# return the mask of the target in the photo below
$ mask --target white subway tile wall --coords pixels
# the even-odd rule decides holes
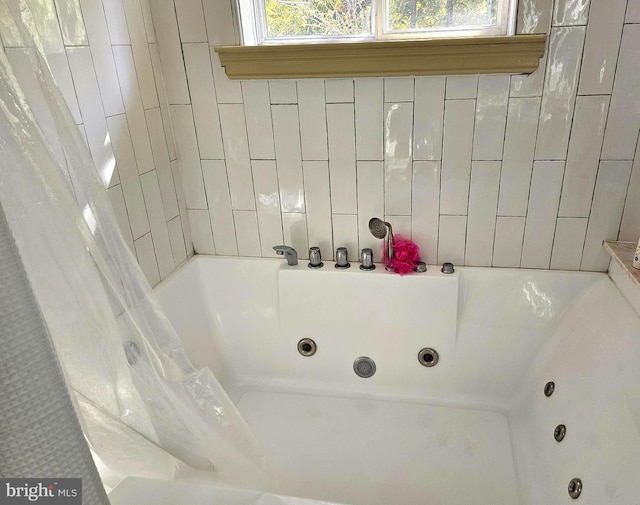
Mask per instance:
[[[619,236],[619,240],[635,242],[637,237],[638,229],[640,229],[640,141],[637,148],[634,164],[632,171],[624,209],[622,222]]]
[[[384,171],[385,177],[385,214],[397,216],[406,216],[411,215],[412,155],[413,104],[408,102],[399,103],[385,103],[384,117],[385,121],[384,141],[385,149]]]
[[[582,25],[586,24],[586,19],[589,11],[590,3],[588,0],[556,0],[553,17],[553,26],[578,25]]]
[[[222,137],[212,70],[210,59],[210,51],[207,43],[183,44],[183,52],[188,80],[190,87],[194,118],[200,156],[203,159],[224,159],[224,153],[222,141]]]
[[[565,163],[561,161],[535,161],[533,169],[525,230],[521,263],[521,267],[546,269],[550,266],[555,224],[558,213],[559,200]]]
[[[599,169],[593,198],[591,215],[588,223],[581,266],[585,270],[605,270],[609,263],[609,256],[601,246],[602,239],[611,240],[618,236],[632,167],[632,161],[601,161]]]
[[[440,211],[441,215],[467,215],[469,186],[471,168],[475,110],[475,100],[465,99],[463,100],[445,100],[443,152],[442,161]]]
[[[97,169],[105,186],[126,243],[136,258],[150,283],[155,285],[174,271],[193,251],[190,229],[186,227],[187,213],[178,172],[172,169],[171,162],[177,159],[157,47],[152,42],[155,37],[147,0],[55,0],[40,0],[30,4],[54,76],[87,143]],[[6,25],[11,16],[2,12],[2,44],[18,74],[23,70],[20,41]],[[25,88],[35,114],[45,129],[50,128],[41,97]],[[180,69],[172,83],[172,91],[179,96],[179,83],[184,81],[182,97],[190,105],[183,62],[179,61]],[[166,24],[175,23],[173,0],[163,3]],[[195,220],[198,227],[195,236],[211,252],[216,251],[203,239],[202,221],[199,215]],[[173,47],[168,40],[167,47],[182,55],[176,28]],[[199,201],[208,224],[207,203],[203,196]],[[195,192],[204,195],[204,185],[199,179]],[[210,54],[205,35],[203,47],[206,56]],[[200,166],[200,157],[197,152],[192,158]],[[193,130],[193,120],[189,111],[189,124]],[[213,139],[207,138],[204,142],[212,145]],[[217,110],[215,99],[211,110]],[[172,59],[165,64],[176,64]],[[213,136],[209,127],[207,134]]]
[[[233,211],[234,219],[236,226],[236,233],[239,256],[259,257],[261,255],[257,217],[255,211],[239,211]]]
[[[281,239],[297,248],[301,258],[306,258],[309,246],[321,246],[324,258],[333,258],[336,247],[347,246],[351,258],[357,258],[360,248],[371,247],[378,253],[381,245],[368,231],[368,221],[373,215],[389,220],[397,232],[410,236],[419,246],[427,263],[447,261],[480,266],[606,270],[606,260],[600,253],[601,240],[622,237],[633,241],[640,233],[639,203],[640,169],[636,147],[640,125],[639,55],[640,31],[634,7],[625,0],[615,0],[611,6],[592,5],[589,0],[521,0],[517,33],[548,33],[548,48],[539,69],[530,76],[502,75],[252,81],[239,82],[227,79],[215,52],[210,52],[214,84],[191,79],[189,59],[201,14],[199,2],[175,1],[178,24],[190,27],[181,41],[187,64],[187,77],[171,75],[182,70],[175,61],[180,48],[175,40],[158,47],[167,80],[187,80],[193,106],[200,96],[215,97],[221,121],[226,180],[220,164],[217,182],[205,178],[206,194],[225,194],[227,179],[231,187],[231,210],[225,200],[226,215],[233,214],[221,232],[228,242],[234,230],[238,254],[273,256],[271,247]],[[203,0],[209,46],[237,43],[228,1]],[[168,27],[177,21],[167,20],[170,0],[150,3],[155,15]],[[213,145],[218,141],[214,133],[201,138],[197,119],[198,142]],[[187,196],[197,188],[187,187]]]
[[[224,255],[238,255],[233,216],[226,165],[224,160],[202,160],[202,168],[209,209],[210,216],[214,239],[215,246],[217,254]]]
[[[355,141],[354,107],[352,103],[327,104],[328,147],[331,195],[331,208],[333,214],[356,214],[357,210],[356,185],[356,164]],[[280,181],[281,185],[286,182]],[[294,130],[295,125],[291,125]]]
[[[282,242],[297,247],[301,259],[308,257],[308,246],[320,246],[325,259],[333,258],[336,247],[348,247],[351,261],[357,261],[361,247],[372,247],[379,260],[381,242],[370,235],[367,224],[373,215],[390,221],[396,231],[416,241],[427,263],[450,261],[461,265],[606,271],[608,263],[600,248],[604,239],[636,240],[640,233],[640,163],[637,145],[640,126],[640,13],[635,1],[617,0],[601,5],[589,0],[520,0],[517,33],[549,33],[548,47],[539,69],[529,76],[501,75],[251,81],[229,81],[212,46],[237,43],[230,0],[68,0],[61,4],[49,52],[63,55],[61,84],[69,73],[75,86],[64,91],[98,162],[110,177],[105,182],[125,238],[153,284],[193,253],[273,257],[272,246]],[[11,29],[3,32],[3,44],[11,46]]]
[[[187,212],[189,222],[192,232],[192,236],[194,249],[202,252],[202,254],[210,254],[212,255],[216,253],[212,235],[212,231],[209,213],[205,210],[192,209],[188,209]]]
[[[551,260],[551,268],[562,270],[579,270],[581,261],[587,225],[589,220],[588,218],[567,218],[559,217],[556,222],[555,235]]]
[[[275,160],[252,160],[252,169],[256,199],[256,203],[261,250],[261,256],[276,256],[272,245],[283,244],[283,235],[277,173]]]
[[[516,268],[520,266],[525,225],[525,217],[518,217],[498,216],[496,220],[496,226],[494,242],[492,266],[501,267],[509,267]]]
[[[634,0],[630,0],[628,4],[626,13],[625,22],[628,23],[640,23],[640,3]]]
[[[537,129],[540,107],[540,98],[534,97],[530,98],[510,98],[507,119],[502,163],[498,210],[498,216],[525,216],[527,207],[530,181],[533,163]]]
[[[444,99],[446,78],[438,76],[432,77],[415,77],[414,125],[414,160],[442,160],[442,150],[444,106]],[[369,80],[369,88],[374,84],[376,80]],[[382,142],[380,142],[380,152],[382,152]]]
[[[155,285],[159,283],[161,279],[156,259],[151,233],[148,233],[135,241],[135,249],[137,258],[140,266],[145,276],[151,285]]]
[[[472,165],[467,228],[465,254],[465,264],[473,266],[492,266],[493,238],[495,231],[500,171],[500,161],[474,161]]]
[[[573,27],[556,27],[552,28],[549,42],[547,71],[545,77],[538,128],[538,137],[536,143],[535,160],[559,160],[566,159],[567,147],[571,129],[573,112],[575,103],[585,30],[583,25]]]
[[[412,192],[416,195],[412,200],[412,239],[420,246],[421,254],[424,260],[433,262],[437,258],[440,203],[440,191],[441,161],[414,161],[413,168]]]
[[[503,146],[506,122],[510,81],[508,76],[500,75],[484,75],[479,78],[476,108],[475,125],[473,140],[473,150],[472,159],[478,161],[493,161],[502,159]]]
[[[633,158],[637,140],[637,133],[640,126],[640,101],[638,95],[640,88],[640,73],[638,69],[640,65],[640,24],[626,24],[623,29],[617,69],[612,93],[610,107],[602,152],[603,159],[629,160]]]
[[[333,243],[332,220],[328,161],[303,161],[303,174],[305,185],[306,212],[309,243],[321,248],[325,259],[333,259]]]
[[[529,2],[520,0],[518,2],[518,14],[516,30],[517,34],[548,33],[550,32],[554,0],[537,0]],[[541,59],[538,69],[529,75],[515,75],[511,77],[511,86],[510,97],[530,97],[541,96],[545,73],[548,48],[548,40],[544,55]]]
[[[302,158],[306,160],[324,160],[328,159],[326,112],[324,94],[324,80],[303,80],[297,82],[297,86],[302,154]],[[270,130],[269,109],[265,106],[263,121],[257,125],[259,129],[259,138],[269,145],[265,146],[265,157],[273,159],[273,139],[269,135]],[[264,81],[251,81],[252,86],[264,84]],[[269,99],[267,94],[264,101],[268,104]],[[247,102],[247,95],[245,94],[245,106]],[[250,84],[248,82],[244,82],[242,86]],[[250,113],[251,118],[253,122],[253,113]],[[249,126],[249,116],[246,122]]]
[[[358,196],[357,194],[358,204],[357,210],[358,222],[358,235],[361,248],[370,248],[377,252],[379,247],[380,241],[371,235],[369,231],[369,221],[372,216],[384,216],[384,169],[382,161],[359,161],[357,164]]]
[[[467,216],[449,215],[440,215],[438,246],[438,263],[451,262],[458,265],[464,263],[467,219]]]
[[[618,52],[620,45],[620,39],[619,34],[623,26],[627,0],[611,0],[607,2],[593,2],[590,9],[588,25],[586,35],[583,60],[580,77],[579,94],[584,95],[610,94],[613,86]],[[634,3],[639,3],[632,0],[629,7]]]

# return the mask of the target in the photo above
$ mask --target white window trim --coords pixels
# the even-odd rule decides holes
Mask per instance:
[[[237,8],[240,21],[242,40],[243,45],[247,46],[264,45],[276,45],[318,43],[361,42],[401,40],[422,40],[444,38],[501,36],[515,35],[517,0],[503,0],[500,5],[500,11],[497,16],[501,21],[498,27],[492,28],[482,27],[463,29],[418,30],[412,32],[385,32],[383,24],[386,17],[384,0],[372,0],[372,5],[374,25],[372,35],[368,36],[357,35],[353,36],[304,36],[268,38],[266,31],[267,26],[263,6],[263,0],[237,0]]]

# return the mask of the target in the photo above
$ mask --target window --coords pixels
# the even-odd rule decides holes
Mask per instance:
[[[239,0],[244,45],[297,44],[308,42],[341,42],[356,41],[429,39],[441,37],[456,37],[510,35],[514,33],[515,0]]]
[[[345,77],[447,75],[490,73],[530,73],[537,69],[545,48],[546,34],[523,34],[511,36],[515,31],[516,0],[227,0],[239,7],[239,19],[244,44],[235,46],[215,46],[221,65],[230,79],[291,79]]]

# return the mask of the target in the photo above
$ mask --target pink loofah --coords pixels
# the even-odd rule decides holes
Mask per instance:
[[[421,261],[419,252],[419,248],[415,243],[408,239],[403,238],[401,235],[395,235],[393,241],[393,249],[394,255],[390,262],[387,258],[385,244],[383,241],[383,254],[385,262],[391,269],[393,271],[401,275],[404,275],[413,271],[417,263]]]

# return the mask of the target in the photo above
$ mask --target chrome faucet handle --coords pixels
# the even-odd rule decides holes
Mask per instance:
[[[309,261],[308,268],[322,268],[324,265],[321,259],[321,252],[319,247],[311,247],[309,250]]]
[[[451,274],[455,272],[454,265],[453,263],[449,262],[445,262],[442,266],[441,272],[445,274]]]
[[[284,245],[273,246],[273,250],[277,253],[276,254],[284,256],[289,266],[294,266],[298,264],[298,258],[297,251],[292,247]]]
[[[421,261],[417,263],[416,264],[414,268],[414,272],[421,273],[423,273],[427,271],[427,267],[425,262]]]
[[[373,262],[373,252],[371,248],[362,248],[360,259],[361,263],[360,268],[362,270],[372,270],[376,268]]]
[[[348,252],[346,247],[339,247],[336,251],[336,261],[335,268],[340,269],[347,269],[351,266],[348,260]]]

